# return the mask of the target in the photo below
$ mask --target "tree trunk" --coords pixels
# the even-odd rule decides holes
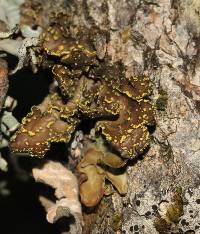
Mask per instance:
[[[129,178],[128,187],[128,193],[123,197],[116,193],[111,196],[104,197],[100,205],[95,211],[84,214],[85,225],[82,233],[133,233],[137,234],[176,233],[200,233],[200,120],[200,61],[199,57],[200,21],[200,2],[196,0],[151,0],[98,0],[65,0],[56,1],[46,0],[41,3],[45,10],[39,13],[38,23],[45,27],[51,22],[50,13],[54,12],[58,13],[63,11],[67,14],[71,24],[71,31],[76,30],[76,26],[85,26],[89,28],[95,26],[109,34],[108,42],[104,41],[97,45],[97,51],[102,58],[106,52],[113,62],[121,60],[125,66],[127,75],[138,76],[143,75],[148,77],[152,80],[153,92],[151,98],[156,107],[156,124],[155,129],[150,129],[152,133],[151,145],[147,153],[141,157],[130,162],[127,169]],[[31,22],[31,16],[29,19],[22,10],[22,21]],[[39,4],[38,0],[26,1],[26,9],[30,3]]]
[[[142,233],[146,234],[165,233],[199,233],[200,223],[200,182],[199,178],[200,158],[200,64],[199,56],[200,10],[200,1],[190,0],[185,1],[155,0],[150,1],[124,0],[103,0],[97,1],[90,0],[86,1],[74,1],[74,20],[79,20],[87,25],[95,25],[109,33],[110,37],[107,47],[107,52],[113,61],[122,60],[127,69],[132,75],[146,75],[152,80],[153,88],[152,98],[157,108],[156,115],[156,127],[153,133],[151,147],[144,157],[134,161],[128,168],[129,178],[129,190],[125,198],[115,194],[104,203],[110,202],[107,208],[98,211],[98,217],[88,233],[115,233],[122,222],[122,233]]]

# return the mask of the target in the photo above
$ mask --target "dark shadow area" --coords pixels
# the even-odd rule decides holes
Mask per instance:
[[[6,189],[10,190],[10,195],[2,195],[0,192],[0,207],[1,233],[10,234],[58,234],[58,226],[50,224],[46,221],[46,212],[38,200],[40,192],[41,185],[35,182],[30,176],[23,180],[14,169],[12,160],[8,157],[9,153],[7,149],[2,152],[9,162],[9,168],[8,172],[4,173],[0,171],[0,188],[1,186],[1,182],[7,182]],[[19,103],[13,112],[14,116],[20,121],[30,110],[33,105],[37,105],[42,102],[42,101],[49,91],[49,86],[52,81],[52,74],[48,71],[41,71],[34,75],[31,70],[25,69],[18,72],[14,75],[9,77],[9,86],[8,95],[16,99]],[[30,172],[32,165],[40,159],[31,160],[25,157],[20,160],[20,164],[24,164],[24,168],[27,168],[26,173]],[[11,157],[15,157],[12,154]]]
[[[49,91],[49,86],[52,81],[52,74],[48,71],[41,71],[36,74],[33,74],[31,70],[25,69],[9,77],[9,86],[8,95],[14,98],[18,101],[18,106],[14,109],[13,113],[15,117],[19,120],[26,116],[26,115],[30,110],[33,105],[37,105],[40,104]]]
[[[14,172],[9,172],[8,174],[0,173],[1,182],[5,179],[8,183],[8,188],[10,191],[10,195],[6,196],[0,195],[0,205],[1,213],[0,211],[1,229],[1,233],[10,234],[57,234],[58,232],[56,226],[49,224],[46,220],[46,213],[38,200],[39,192],[39,185],[32,180],[30,178],[28,182],[23,182],[17,179],[13,173]]]

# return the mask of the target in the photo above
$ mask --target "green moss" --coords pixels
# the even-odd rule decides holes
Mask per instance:
[[[160,217],[157,217],[154,221],[154,225],[157,231],[161,234],[168,234],[170,230],[171,225],[166,222],[166,220]]]
[[[165,91],[160,87],[158,91],[159,95],[158,99],[156,101],[155,106],[156,104],[156,109],[162,111],[164,111],[165,110],[167,106],[168,96],[166,91]]]
[[[114,231],[120,230],[122,225],[122,214],[118,213],[114,215],[112,219],[112,227]]]
[[[178,187],[175,192],[173,197],[171,203],[168,208],[165,216],[163,217],[162,218],[159,214],[154,221],[154,225],[157,231],[161,234],[169,233],[170,229],[172,225],[176,225],[179,223],[180,219],[180,218],[183,214],[183,207],[182,192],[182,188],[180,187]]]
[[[173,152],[171,146],[168,142],[164,143],[166,142],[159,142],[160,144],[160,155],[162,155],[163,159],[166,163],[171,162],[172,162],[173,158]]]
[[[181,196],[183,191],[182,188],[183,187],[177,187],[176,189],[176,193],[180,195]]]
[[[178,223],[180,219],[180,218],[183,214],[183,201],[181,195],[177,190],[173,198],[173,202],[169,208],[168,209],[166,215],[166,220],[170,223]]]

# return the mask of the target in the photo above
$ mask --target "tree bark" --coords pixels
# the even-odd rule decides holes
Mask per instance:
[[[51,20],[49,13],[57,9],[57,13],[65,10],[73,26],[83,25],[87,27],[96,26],[109,34],[109,41],[101,44],[101,52],[106,50],[112,61],[121,60],[126,67],[127,75],[137,76],[142,75],[148,76],[152,80],[153,90],[152,99],[156,107],[156,126],[153,131],[151,145],[147,153],[141,158],[132,161],[128,167],[129,181],[129,191],[123,198],[116,193],[109,197],[104,197],[96,213],[85,214],[85,220],[84,233],[133,233],[137,234],[176,233],[200,233],[200,120],[200,64],[199,53],[200,19],[200,3],[196,0],[177,1],[173,0],[104,0],[74,0],[66,1],[62,0],[54,2],[49,0],[41,4],[46,5],[45,17],[43,13],[39,19],[42,25],[47,25]]]

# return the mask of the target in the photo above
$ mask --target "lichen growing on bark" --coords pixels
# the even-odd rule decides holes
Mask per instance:
[[[147,126],[154,124],[154,108],[147,98],[151,93],[151,89],[149,79],[143,76],[126,78],[125,68],[121,62],[112,63],[107,57],[102,60],[98,59],[94,46],[95,34],[89,35],[87,39],[78,31],[76,36],[73,37],[67,34],[62,26],[65,15],[62,17],[56,19],[56,24],[44,31],[41,37],[42,45],[40,49],[41,64],[50,62],[53,63],[52,68],[55,79],[62,94],[61,99],[67,98],[66,104],[62,104],[61,117],[67,122],[79,123],[84,118],[91,119],[97,119],[96,128],[115,149],[120,152],[121,156],[127,158],[132,158],[143,152],[145,148],[149,145],[149,132]],[[31,151],[29,145],[19,148],[15,143],[20,136],[26,130],[23,122],[21,126],[21,131],[18,131],[16,139],[11,145],[11,149],[15,152],[31,152],[33,155],[34,145],[30,144]],[[40,152],[35,151],[35,155],[41,156],[44,155],[49,146],[46,149]],[[47,146],[53,141],[54,137],[45,140]],[[97,31],[97,36],[103,32]],[[56,138],[55,136],[55,141],[63,141]],[[80,121],[71,121],[75,118]],[[65,134],[66,129],[63,129],[63,134]],[[30,123],[34,120],[30,118]],[[66,141],[70,141],[70,136]],[[100,122],[97,118],[101,118]],[[36,144],[40,143],[35,141]],[[118,131],[116,131],[118,125]]]
[[[121,231],[125,233],[135,232],[155,234],[161,232],[172,232],[177,233],[198,232],[199,226],[199,154],[199,102],[200,98],[199,67],[199,4],[197,0],[177,1],[142,1],[134,0],[68,1],[62,0],[50,1],[27,0],[22,7],[22,15],[21,22],[37,28],[38,24],[43,30],[40,47],[33,49],[37,59],[37,68],[51,70],[54,77],[54,89],[50,93],[56,93],[62,102],[55,103],[53,111],[54,117],[72,126],[67,135],[67,147],[69,147],[69,167],[76,171],[77,165],[81,165],[84,161],[86,145],[85,141],[94,143],[98,135],[102,136],[109,152],[116,154],[126,164],[128,175],[128,191],[126,195],[115,197],[111,182],[105,190],[105,195],[98,206],[88,211],[84,206],[84,214],[86,226],[82,233],[112,233]],[[172,200],[175,189],[182,186],[182,192],[176,202]],[[147,154],[136,157],[144,149],[151,138],[151,146]],[[152,115],[151,108],[152,99],[156,106],[156,115]],[[105,171],[113,167],[103,164],[103,173],[105,177]],[[117,213],[122,219],[112,220],[112,216]],[[84,131],[81,140],[76,137],[79,131]],[[156,128],[152,129],[153,117],[156,117]],[[54,146],[52,138],[46,150]],[[102,167],[102,162],[94,164],[96,168]],[[34,146],[33,154],[40,151]],[[88,134],[89,129],[93,129],[94,134]],[[43,107],[43,114],[47,112],[47,107]],[[104,211],[100,210],[103,205],[106,207]],[[149,137],[149,132],[153,132],[153,136]],[[27,146],[23,151],[28,152]],[[28,140],[33,140],[26,135]],[[101,180],[101,185],[106,180]]]

